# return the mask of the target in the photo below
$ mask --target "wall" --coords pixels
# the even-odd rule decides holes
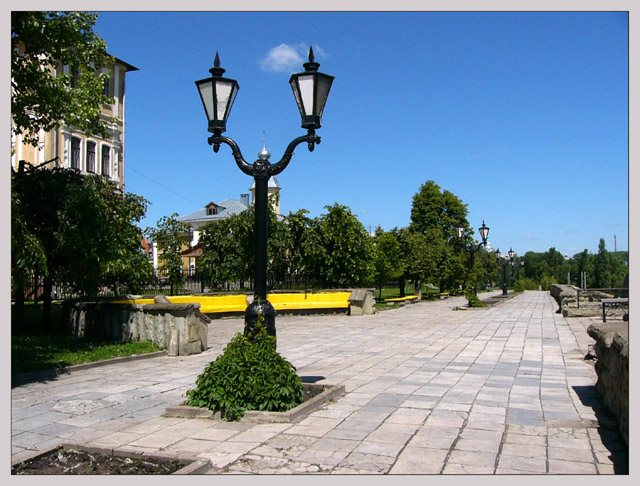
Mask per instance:
[[[78,338],[85,337],[121,341],[152,341],[162,348],[168,349],[170,355],[184,355],[197,354],[207,349],[207,332],[210,319],[199,311],[200,304],[168,304],[164,303],[146,304],[116,304],[108,302],[90,302],[68,301],[63,304],[65,321],[72,336]]]
[[[588,333],[596,342],[595,347],[596,359],[595,368],[598,378],[595,389],[602,398],[610,412],[614,415],[624,440],[629,446],[629,357],[628,334],[628,323],[619,323],[611,324],[607,323],[588,326]]]

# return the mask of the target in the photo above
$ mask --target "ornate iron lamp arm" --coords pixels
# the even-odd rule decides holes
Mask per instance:
[[[221,143],[224,143],[231,147],[232,153],[237,164],[241,171],[250,176],[253,176],[253,166],[245,161],[243,157],[240,149],[234,140],[230,138],[214,134],[208,139],[208,143],[213,146],[213,150],[217,153],[219,149]]]
[[[307,142],[309,151],[313,151],[315,144],[319,144],[321,142],[321,138],[315,134],[315,130],[309,128],[307,135],[298,137],[290,142],[285,152],[280,161],[274,164],[269,167],[269,176],[275,176],[282,172],[288,165],[293,155],[295,149],[300,143]]]

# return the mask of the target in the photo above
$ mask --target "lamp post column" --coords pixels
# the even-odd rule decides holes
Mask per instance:
[[[503,295],[505,295],[505,297],[508,293],[507,278],[507,274],[506,270],[507,266],[506,262],[503,262]]]
[[[270,154],[265,145],[258,155],[258,160],[252,165],[252,173],[255,185],[255,199],[254,203],[255,219],[254,225],[255,241],[254,288],[254,297],[252,302],[245,311],[245,325],[244,334],[249,337],[255,336],[258,319],[263,318],[262,324],[269,335],[276,336],[275,318],[277,313],[267,298],[267,272],[268,250],[268,183],[270,176],[271,165],[269,161]]]

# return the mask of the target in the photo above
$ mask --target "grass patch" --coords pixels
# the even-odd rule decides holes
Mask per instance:
[[[36,371],[50,370],[80,364],[98,361],[111,358],[143,354],[157,351],[161,348],[151,342],[92,342],[88,340],[79,340],[61,336],[33,336],[23,335],[11,337],[11,375]]]

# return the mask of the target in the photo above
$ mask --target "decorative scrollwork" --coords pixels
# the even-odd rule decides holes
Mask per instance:
[[[214,152],[218,153],[217,152],[221,143],[227,144],[231,149],[235,160],[237,164],[241,171],[248,175],[253,176],[253,166],[245,161],[239,148],[235,141],[228,137],[224,137],[217,134],[215,134],[208,139],[208,143],[213,146]]]
[[[290,142],[284,154],[278,163],[272,164],[267,160],[258,159],[252,165],[246,162],[236,142],[230,138],[215,134],[208,139],[208,143],[213,146],[213,150],[217,153],[221,144],[224,143],[230,147],[237,165],[246,174],[258,178],[275,176],[279,174],[287,167],[291,160],[295,149],[300,144],[306,142],[308,147],[309,151],[313,151],[316,144],[321,143],[321,138],[315,134],[314,129],[310,129],[306,135],[298,137]]]

